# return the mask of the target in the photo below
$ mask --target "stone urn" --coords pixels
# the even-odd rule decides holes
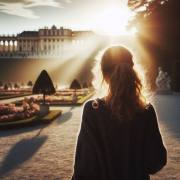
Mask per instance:
[[[47,104],[40,104],[40,109],[39,114],[40,116],[44,116],[48,114],[49,112],[49,105]]]

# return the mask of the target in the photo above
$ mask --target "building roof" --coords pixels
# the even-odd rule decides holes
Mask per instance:
[[[17,35],[20,37],[37,37],[38,35],[38,31],[24,31],[21,33]]]

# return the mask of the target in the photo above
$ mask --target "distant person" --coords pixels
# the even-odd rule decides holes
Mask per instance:
[[[107,95],[105,97],[90,101],[85,104],[82,117],[82,122],[77,144],[73,175],[71,180],[146,180],[151,179],[149,175],[158,172],[166,163],[167,155],[158,126],[155,110],[151,104],[146,104],[143,100],[141,93],[142,86],[141,82],[133,68],[134,64],[132,59],[132,55],[126,48],[119,46],[114,46],[107,49],[104,54],[101,61],[101,69],[103,77],[109,87]]]

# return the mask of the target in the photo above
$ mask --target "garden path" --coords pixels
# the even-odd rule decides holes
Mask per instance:
[[[72,172],[75,148],[78,133],[81,121],[82,107],[54,107],[50,109],[62,109],[63,113],[61,117],[59,117],[52,123],[48,125],[41,125],[17,129],[8,130],[4,131],[0,130],[0,179],[9,180],[13,179],[14,180],[28,179],[35,180],[69,180],[71,176]],[[154,105],[158,115],[159,123],[163,138],[168,151],[168,162],[166,167],[158,173],[152,177],[152,180],[180,180],[180,103],[180,95],[157,95],[152,98],[152,104]]]

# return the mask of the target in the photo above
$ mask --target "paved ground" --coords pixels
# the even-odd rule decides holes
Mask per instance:
[[[56,179],[65,180],[69,180],[71,176],[73,164],[75,145],[81,119],[81,115],[82,107],[61,107],[64,113],[61,117],[56,119],[51,125],[42,125],[31,127],[12,130],[0,131],[0,179],[10,179],[17,180],[26,179],[39,180],[43,179],[52,180]],[[152,178],[154,180],[176,180],[180,179],[180,155],[180,95],[160,95],[153,98],[153,103],[156,108],[159,120],[159,123],[165,144],[168,150],[168,163],[166,167]]]
[[[177,95],[160,95],[155,97],[153,101],[155,103],[153,103],[156,109],[159,121],[159,125],[161,130],[164,142],[168,151],[168,162],[165,168],[152,178],[154,180],[180,180],[180,94],[175,94]]]

